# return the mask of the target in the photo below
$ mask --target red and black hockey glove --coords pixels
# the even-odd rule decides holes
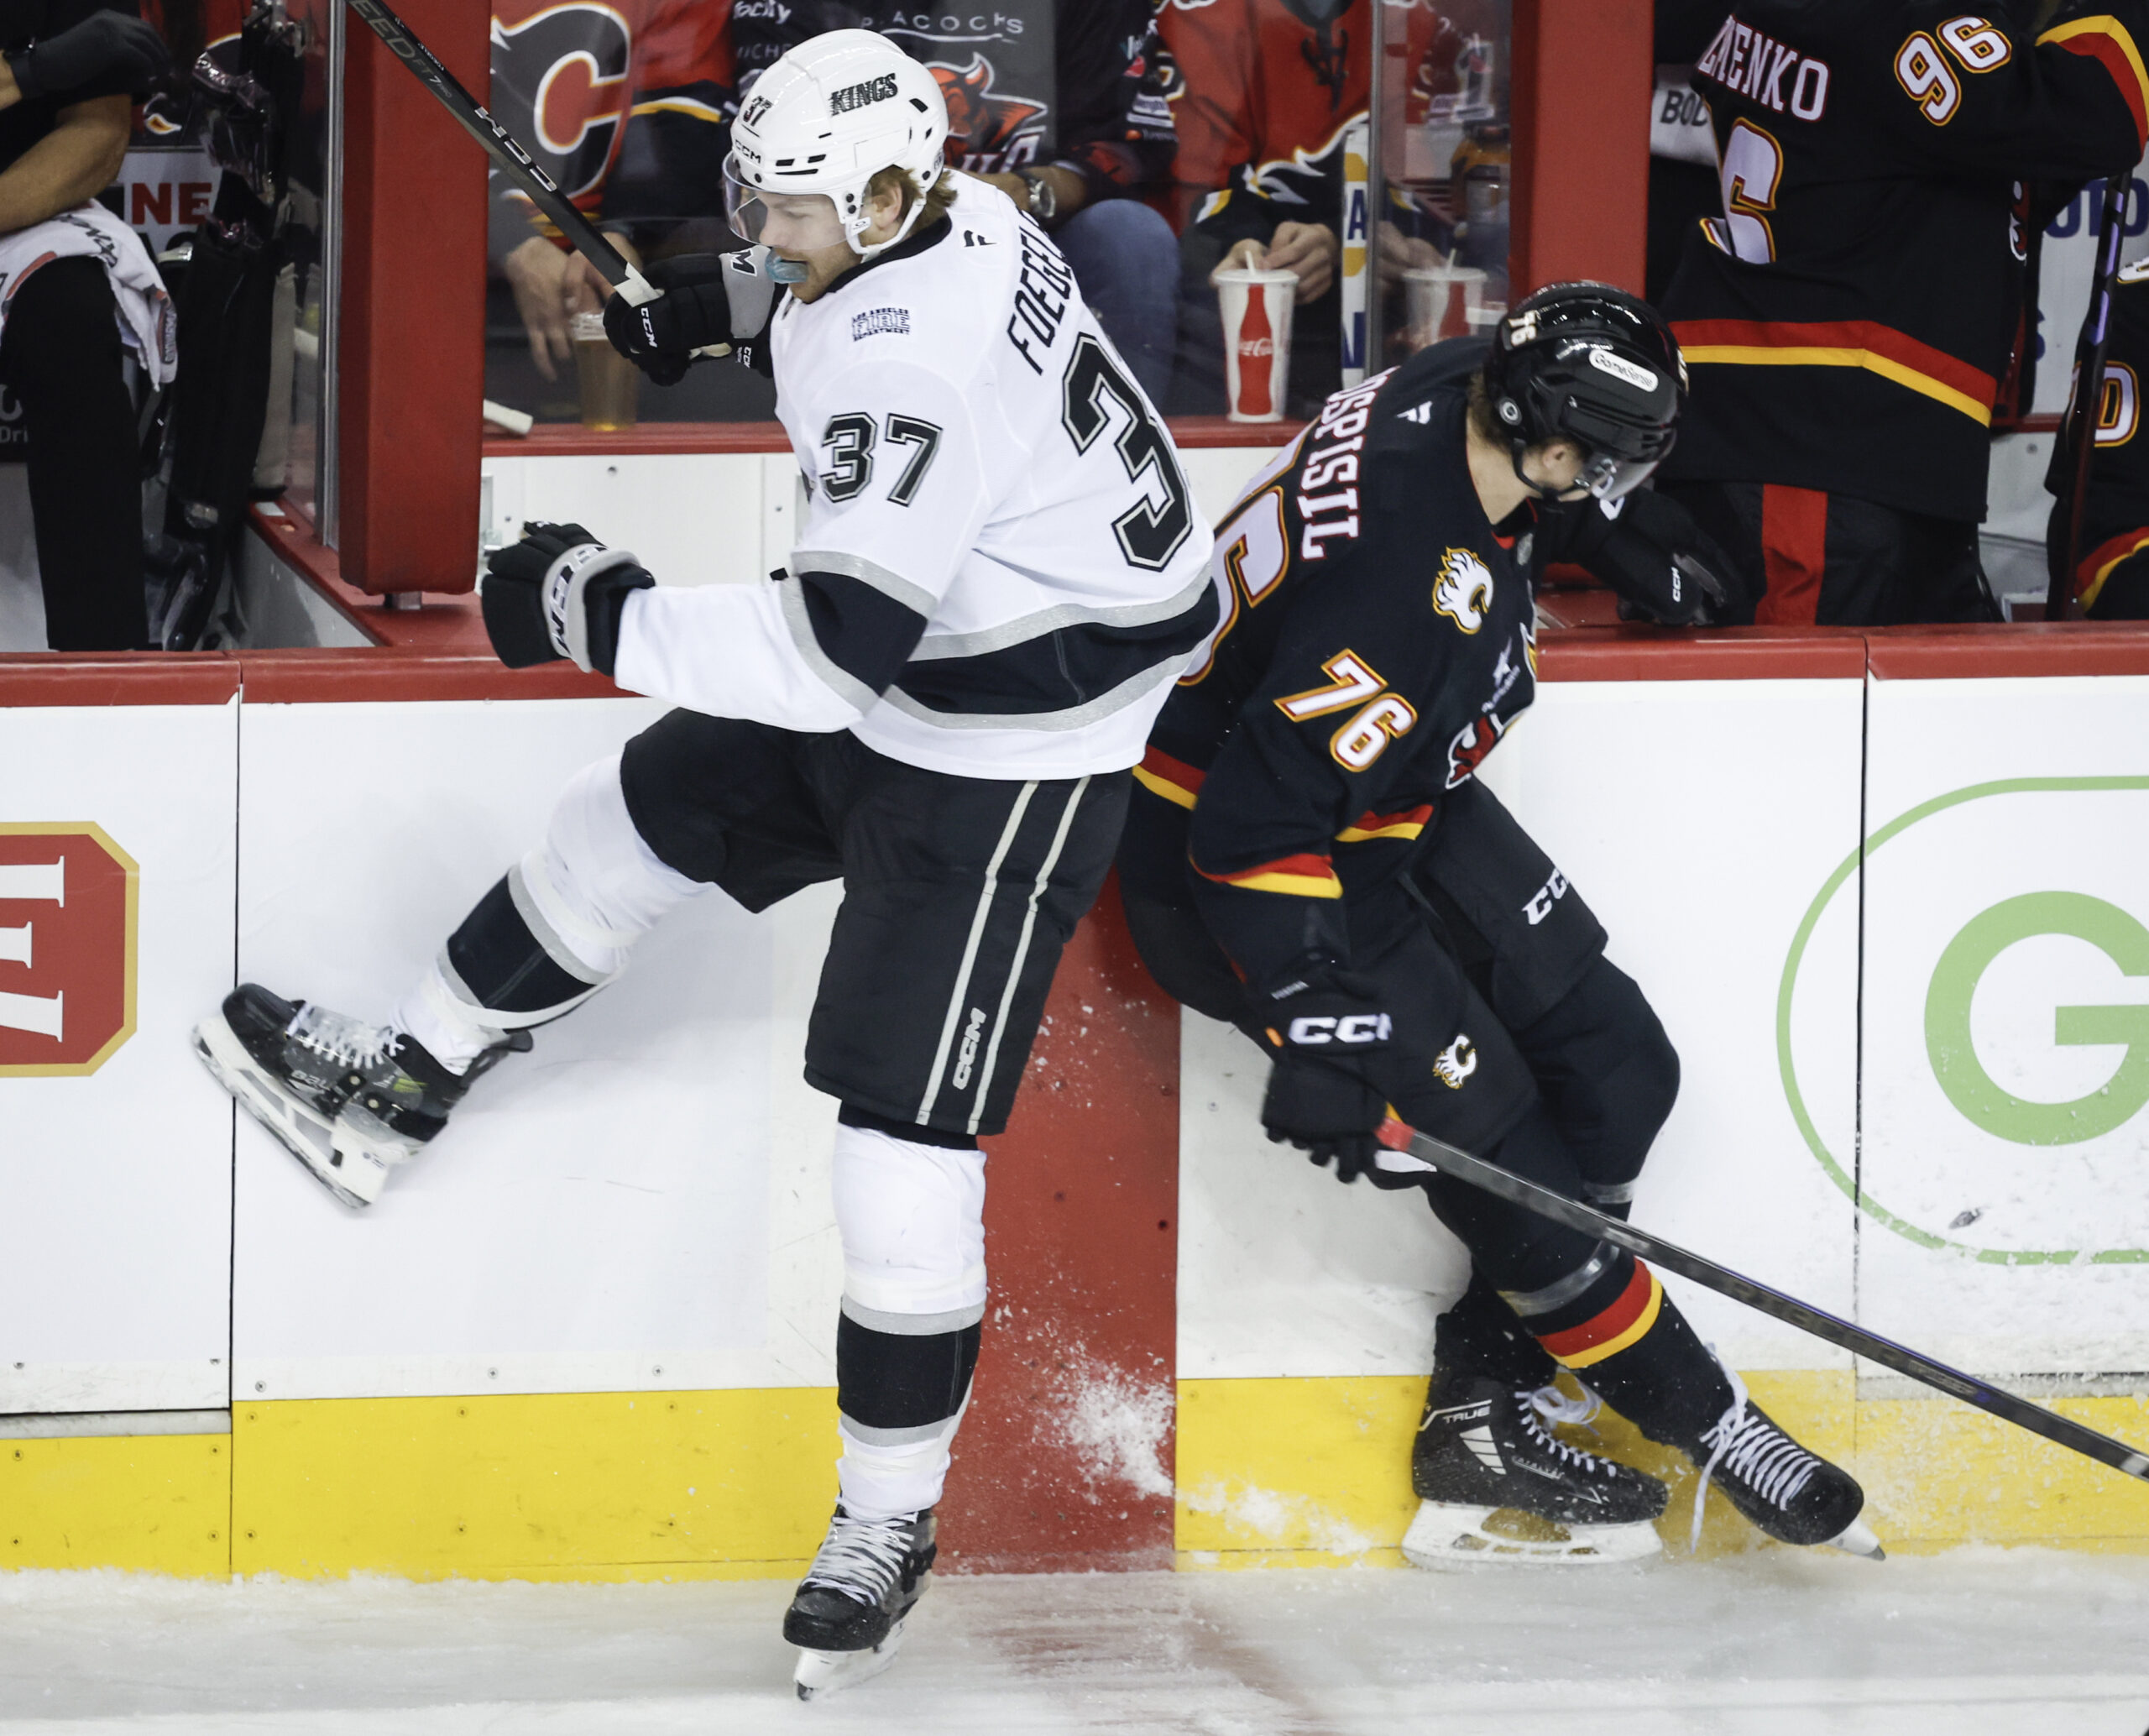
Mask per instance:
[[[1264,1129],[1271,1143],[1289,1143],[1305,1152],[1315,1165],[1334,1163],[1338,1179],[1348,1184],[1373,1169],[1379,1146],[1373,1134],[1385,1117],[1386,1099],[1362,1075],[1365,1059],[1392,1047],[1393,1022],[1371,980],[1350,972],[1330,970],[1315,977],[1295,976],[1279,989],[1259,998],[1262,1014],[1277,1048],[1261,1113]]]
[[[491,555],[480,597],[483,619],[496,654],[509,668],[522,668],[566,656],[586,672],[612,675],[615,667],[621,617],[628,595],[656,582],[630,552],[607,548],[582,526],[528,522],[522,540]]]

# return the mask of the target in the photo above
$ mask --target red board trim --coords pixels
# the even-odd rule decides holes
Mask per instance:
[[[86,656],[44,652],[0,655],[0,708],[142,706],[227,703],[240,692],[241,665],[238,658],[222,652],[176,655],[146,651]]]
[[[1858,679],[1866,672],[1865,637],[1859,629],[1744,628],[1675,631],[1641,625],[1551,630],[1540,635],[1540,679],[1548,682],[1618,682],[1781,679]]]
[[[1877,680],[2031,678],[2084,676],[2149,676],[2149,628],[2139,624],[2076,621],[1993,626],[1926,627],[1871,630],[1868,635],[1869,667]]]
[[[526,437],[505,436],[488,427],[482,447],[485,458],[599,456],[777,454],[789,452],[791,447],[780,423],[771,421],[728,423],[657,421],[604,433],[571,424],[540,424]],[[1289,420],[1265,425],[1237,422],[1221,416],[1169,418],[1167,424],[1177,447],[1187,450],[1241,447],[1263,449],[1288,443],[1302,431],[1306,424]]]

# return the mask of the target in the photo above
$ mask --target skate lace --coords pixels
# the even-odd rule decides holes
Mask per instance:
[[[1767,1503],[1783,1511],[1811,1479],[1821,1461],[1759,1414],[1749,1410],[1749,1394],[1739,1376],[1716,1356],[1733,1389],[1733,1403],[1702,1439],[1712,1448],[1702,1472],[1690,1534],[1689,1554],[1697,1550],[1708,1487],[1720,1464],[1728,1476],[1739,1477]]]
[[[880,1519],[854,1519],[839,1509],[803,1584],[827,1586],[868,1603],[880,1603],[900,1578],[910,1552],[918,1515],[914,1513]]]
[[[391,1056],[400,1034],[392,1027],[373,1027],[351,1017],[308,1003],[301,1007],[285,1030],[290,1038],[340,1067],[363,1069],[380,1064]]]
[[[1550,1433],[1544,1425],[1544,1421],[1587,1423],[1602,1406],[1592,1394],[1572,1400],[1549,1385],[1533,1392],[1519,1392],[1515,1394],[1524,1431],[1535,1446],[1592,1475],[1603,1469],[1597,1456],[1574,1447]]]

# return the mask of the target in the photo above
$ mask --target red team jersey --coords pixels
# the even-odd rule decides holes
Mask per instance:
[[[1168,0],[1158,14],[1161,33],[1179,72],[1172,105],[1179,143],[1172,216],[1179,225],[1192,221],[1265,239],[1282,221],[1339,224],[1344,133],[1368,111],[1372,0]],[[1391,20],[1403,20],[1414,109],[1420,117],[1430,97],[1472,76],[1468,51],[1473,34],[1421,0],[1390,8]]]

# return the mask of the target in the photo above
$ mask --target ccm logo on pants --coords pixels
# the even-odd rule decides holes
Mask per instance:
[[[1388,1041],[1391,1033],[1391,1018],[1386,1013],[1365,1013],[1337,1017],[1324,1016],[1305,1016],[1293,1020],[1289,1027],[1289,1039],[1293,1045],[1315,1046],[1334,1042],[1348,1044],[1362,1044]]]

